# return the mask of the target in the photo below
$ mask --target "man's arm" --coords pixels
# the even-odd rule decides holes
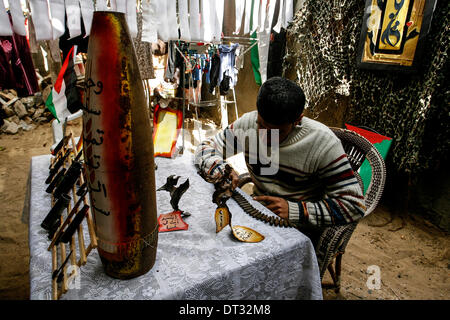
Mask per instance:
[[[319,177],[325,187],[325,195],[320,201],[310,201],[288,202],[289,208],[289,219],[300,224],[309,222],[320,227],[324,227],[334,225],[342,225],[356,221],[362,218],[365,213],[364,197],[362,191],[340,142],[336,140],[324,153],[319,163],[319,167],[318,171]]]
[[[342,225],[356,221],[363,217],[365,212],[364,198],[360,187],[345,153],[340,143],[336,140],[324,153],[319,164],[318,174],[325,187],[325,193],[321,200],[317,201],[308,201],[308,199],[296,201],[289,201],[279,197],[269,196],[258,196],[253,199],[266,202],[266,207],[283,218],[287,218],[291,221],[300,225],[308,223],[321,227],[336,225]]]

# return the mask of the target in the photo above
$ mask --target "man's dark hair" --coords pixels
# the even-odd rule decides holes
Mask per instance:
[[[257,99],[257,109],[259,114],[267,123],[275,125],[281,125],[295,122],[303,112],[305,103],[305,96],[302,89],[293,81],[280,77],[272,77],[265,82],[260,88]]]

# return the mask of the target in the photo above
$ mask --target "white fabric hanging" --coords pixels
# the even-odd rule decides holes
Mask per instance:
[[[263,28],[262,32],[257,32],[258,40],[258,49],[260,66],[261,82],[264,83],[267,79],[267,67],[269,50],[270,42],[270,36],[272,27],[273,17],[275,9],[276,1],[274,0],[270,0],[268,5],[267,10],[264,15],[265,19],[263,24]]]
[[[215,0],[215,5],[211,7],[211,16],[212,38],[212,42],[217,43],[221,41],[222,32],[223,28],[224,6],[224,0]]]
[[[250,30],[250,20],[251,16],[252,0],[245,0],[245,4],[244,23],[244,29],[243,33],[244,35],[249,34]]]
[[[275,32],[280,33],[281,29],[281,27],[284,27],[286,18],[286,7],[285,9],[286,1],[284,0],[278,0],[280,1],[280,5],[279,9],[277,22],[273,29]]]
[[[26,36],[25,21],[23,13],[20,2],[21,1],[9,0],[9,6],[12,19],[13,23],[13,28],[14,32],[20,35],[25,36]]]
[[[106,0],[96,0],[96,4],[95,11],[107,11],[108,9],[107,5]],[[92,0],[91,1],[92,3]]]
[[[85,37],[89,36],[91,28],[93,16],[94,9],[94,5],[92,1],[90,0],[80,0],[80,2],[81,12],[85,29]]]
[[[33,20],[35,28],[36,39],[37,41],[44,40],[53,40],[53,35],[52,26],[49,14],[49,10],[47,0],[29,0],[30,7]]]
[[[253,2],[253,14],[252,23],[252,27],[250,31],[251,34],[258,30],[259,26],[259,22],[260,4],[260,0],[252,0]]]
[[[181,36],[180,39],[184,41],[189,41],[191,40],[189,24],[189,17],[188,4],[188,0],[178,0],[178,13],[180,24],[180,32]]]
[[[211,5],[214,5],[215,3],[209,0],[201,0],[201,36],[202,34],[201,40],[206,42],[210,42],[212,41],[211,22]]]
[[[123,13],[126,13],[127,11],[127,0],[110,0],[110,6],[111,10]]]
[[[142,28],[142,36],[141,41],[153,43],[157,42],[158,38],[157,37],[157,28],[154,26],[157,26],[157,16],[156,5],[154,0],[142,0],[142,17],[143,21]]]
[[[167,15],[167,4],[166,0],[154,0],[155,4],[155,11],[158,16],[157,17],[156,22],[158,38],[164,42],[169,40],[168,26]]]
[[[285,17],[284,21],[283,28],[287,28],[288,24],[293,20],[294,12],[294,5],[293,0],[284,0],[286,4],[285,7]]]
[[[178,40],[179,38],[178,28],[177,15],[177,6],[176,4],[177,0],[166,0],[167,4],[167,14],[168,34],[168,39],[171,40]]]
[[[236,21],[235,30],[234,34],[239,34],[242,22],[242,19],[245,7],[245,0],[235,0],[235,17]]]
[[[137,21],[137,5],[136,0],[126,0],[126,18],[130,33],[131,37],[133,38],[137,37],[138,32]]]
[[[200,25],[199,0],[190,0],[189,5],[189,16],[190,24],[189,22],[191,39],[193,41],[200,41],[201,39]]]
[[[63,35],[65,31],[65,11],[64,0],[49,0],[52,26],[53,34],[53,40],[55,40],[59,39],[59,37]]]
[[[81,35],[81,11],[79,3],[79,0],[65,0],[65,6],[67,18],[67,25],[69,32],[70,38],[73,38],[77,36]]]
[[[8,15],[4,6],[4,4],[2,0],[0,0],[0,36],[9,36],[13,35],[13,31],[11,28],[11,26]],[[1,42],[0,44],[1,46]]]
[[[265,25],[267,10],[267,4],[269,0],[261,0],[259,15],[259,32],[263,32]]]

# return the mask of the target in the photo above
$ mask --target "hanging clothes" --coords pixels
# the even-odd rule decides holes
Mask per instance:
[[[148,42],[150,43],[154,43],[158,42],[157,32],[157,28],[154,26],[157,26],[157,10],[156,12],[157,7],[154,1],[147,0],[143,0],[142,3],[143,18],[142,27],[142,41]]]
[[[267,79],[267,66],[269,49],[273,18],[274,13],[277,2],[274,0],[262,0],[262,5],[260,8],[260,21],[261,25],[257,33],[258,41],[259,62],[260,66],[261,82],[264,83]],[[269,1],[267,6],[263,5]]]
[[[90,33],[92,22],[93,17],[94,7],[93,1],[89,0],[80,0],[81,13],[85,31],[87,37]]]
[[[26,36],[25,21],[23,12],[19,1],[9,1],[9,5],[10,11],[12,17],[14,32],[19,35],[24,36]]]
[[[13,31],[9,22],[8,21],[8,17],[3,1],[0,1],[0,36],[11,36],[13,33]]]
[[[79,23],[81,27],[81,34],[75,37],[71,37],[67,22],[66,27],[64,34],[59,38],[59,47],[62,52],[62,61],[63,61],[73,46],[76,45],[78,53],[87,53],[88,48],[89,36],[86,35],[85,28],[85,24],[83,23],[83,19],[80,15],[80,21]]]
[[[201,35],[200,26],[200,11],[199,0],[190,0],[189,5],[189,20],[190,32],[191,40],[194,41],[200,41],[202,37]]]
[[[210,83],[209,92],[212,93],[214,92],[216,86],[219,84],[220,68],[221,63],[220,62],[220,56],[217,52],[212,56],[211,61],[210,76]]]
[[[178,97],[182,96],[182,91],[185,86],[185,82],[186,62],[184,58],[177,49],[176,46],[178,46],[178,49],[182,52],[187,52],[189,45],[188,43],[181,41],[169,41],[168,46],[168,56],[164,79],[173,83],[177,83],[178,87],[176,96]]]
[[[286,49],[286,30],[281,28],[280,33],[273,32],[271,38],[268,57],[267,72],[267,77],[268,79],[275,76],[282,76],[282,69],[283,59],[285,55]]]
[[[14,33],[13,36],[0,36],[0,90],[7,89],[15,89],[19,97],[31,96],[39,90],[36,74],[31,56],[29,46],[26,37]],[[11,15],[8,14],[12,30],[13,28],[13,23]]]
[[[240,44],[235,43],[230,45],[219,45],[220,57],[220,64],[219,83],[221,83],[224,79],[229,83],[226,85],[232,88],[236,85],[237,81],[237,70],[235,67],[236,54],[236,50]]]
[[[44,40],[53,40],[53,35],[52,26],[49,14],[49,9],[47,0],[29,0],[29,3],[32,14],[33,20],[35,23],[35,31],[37,41]]]
[[[53,40],[56,40],[65,33],[65,18],[66,17],[65,12],[64,0],[49,0],[50,9],[51,15],[51,20]]]
[[[189,23],[188,16],[189,18],[188,4],[188,0],[178,0],[178,8],[180,23],[180,39],[184,41],[190,41],[191,39],[190,31],[189,27]]]
[[[66,24],[67,28],[69,31],[70,38],[73,38],[78,36],[82,34],[81,25],[81,9],[78,0],[66,0],[66,18],[67,16]]]

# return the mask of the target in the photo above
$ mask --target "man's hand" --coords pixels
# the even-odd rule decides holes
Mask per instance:
[[[239,177],[237,173],[236,173],[234,169],[231,172],[230,176],[232,180],[232,190],[234,190],[238,185],[239,181]]]
[[[281,218],[286,219],[288,219],[289,213],[289,209],[288,202],[284,199],[279,197],[269,196],[255,196],[253,199],[257,201],[263,201],[267,204],[265,206],[270,210],[276,214]]]

